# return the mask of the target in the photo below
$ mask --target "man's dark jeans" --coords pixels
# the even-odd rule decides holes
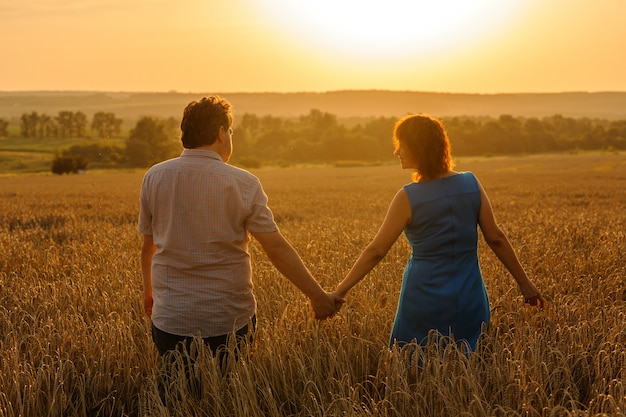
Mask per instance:
[[[152,323],[152,338],[163,362],[164,370],[159,388],[162,400],[165,400],[165,389],[169,385],[174,352],[179,352],[182,356],[185,366],[185,372],[191,388],[199,395],[201,388],[192,376],[193,374],[192,370],[195,360],[191,347],[192,343],[196,338],[188,336],[181,336],[168,333],[159,329]],[[242,349],[251,344],[256,327],[256,316],[253,316],[249,324],[233,333],[219,336],[203,338],[202,339],[205,344],[211,351],[214,357],[218,359],[222,373],[226,373],[231,353],[235,361],[239,359],[239,355]],[[233,336],[235,337],[234,344],[231,344]]]

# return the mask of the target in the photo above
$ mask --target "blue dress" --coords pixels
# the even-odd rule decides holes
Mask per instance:
[[[422,344],[426,344],[428,333],[432,328],[444,336],[453,336],[456,341],[466,340],[471,350],[474,350],[484,322],[488,324],[490,317],[489,302],[478,261],[477,245],[478,239],[478,216],[480,208],[480,193],[477,180],[471,172],[464,172],[447,177],[424,182],[407,184],[404,188],[410,202],[412,213],[411,223],[403,230],[412,248],[412,255],[405,268],[397,311],[390,340],[390,347],[395,343],[401,346],[414,340]]]

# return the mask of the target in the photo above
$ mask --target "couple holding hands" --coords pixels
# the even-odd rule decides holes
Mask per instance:
[[[447,134],[440,120],[424,114],[407,115],[396,123],[393,133],[394,154],[399,158],[402,168],[414,171],[412,181],[397,192],[378,231],[333,293],[324,291],[305,266],[297,253],[280,232],[267,205],[267,197],[258,179],[250,173],[227,163],[232,153],[233,117],[231,104],[220,96],[210,96],[191,103],[185,108],[181,124],[183,151],[179,157],[154,165],[144,176],[141,192],[138,230],[143,236],[141,263],[144,288],[144,309],[152,322],[152,338],[161,356],[184,347],[199,335],[214,353],[223,352],[231,336],[237,335],[237,345],[249,342],[256,326],[256,302],[252,288],[252,270],[247,247],[250,235],[258,241],[274,266],[309,298],[317,319],[324,319],[338,313],[348,292],[380,262],[403,231],[413,249],[404,272],[397,310],[389,344],[425,343],[431,330],[462,340],[473,350],[485,324],[490,323],[489,301],[480,269],[477,251],[479,228],[489,246],[514,278],[526,303],[542,308],[545,300],[525,272],[505,234],[496,223],[489,199],[480,183],[472,173],[454,171]]]

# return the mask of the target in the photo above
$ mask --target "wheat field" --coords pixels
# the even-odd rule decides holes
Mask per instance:
[[[480,240],[481,265],[491,303],[492,321],[474,354],[468,358],[452,347],[433,344],[417,351],[423,361],[420,368],[408,362],[406,353],[386,348],[409,248],[403,236],[371,274],[348,295],[346,305],[336,317],[320,323],[314,319],[306,299],[273,268],[255,241],[251,245],[258,310],[258,328],[253,346],[224,376],[213,359],[201,349],[194,369],[203,386],[199,395],[190,395],[183,371],[173,379],[166,406],[160,401],[158,390],[158,356],[149,336],[149,322],[142,312],[142,288],[139,262],[140,236],[135,229],[142,172],[90,173],[78,176],[3,176],[0,184],[0,416],[609,416],[626,416],[626,155],[614,153],[459,159],[456,169],[474,171],[486,188],[498,219],[531,277],[549,302],[543,311],[524,305],[514,281]],[[326,289],[333,289],[374,234],[395,191],[410,179],[410,173],[396,166],[265,168],[254,171],[263,183],[279,227]]]

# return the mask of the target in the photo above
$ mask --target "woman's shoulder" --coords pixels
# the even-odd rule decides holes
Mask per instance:
[[[403,188],[407,194],[436,194],[444,192],[442,190],[450,189],[468,191],[479,191],[478,178],[470,171],[449,171],[446,175],[436,179],[422,182],[412,182],[403,186]]]
[[[450,171],[450,174],[445,178],[456,178],[466,180],[472,180],[476,181],[478,179],[477,178],[473,172],[469,171]]]
[[[456,177],[458,177],[460,182],[466,187],[471,187],[472,190],[475,191],[479,190],[479,183],[477,177],[470,171],[463,171],[457,173]]]
[[[418,187],[423,184],[435,184],[441,181],[447,181],[457,179],[461,179],[466,180],[470,179],[477,180],[476,176],[470,171],[449,171],[441,176],[430,180],[422,181],[414,181],[410,183],[404,185],[404,188],[411,187]]]
[[[454,176],[458,175],[467,177],[468,176],[475,176],[472,171],[450,171],[450,176]]]

